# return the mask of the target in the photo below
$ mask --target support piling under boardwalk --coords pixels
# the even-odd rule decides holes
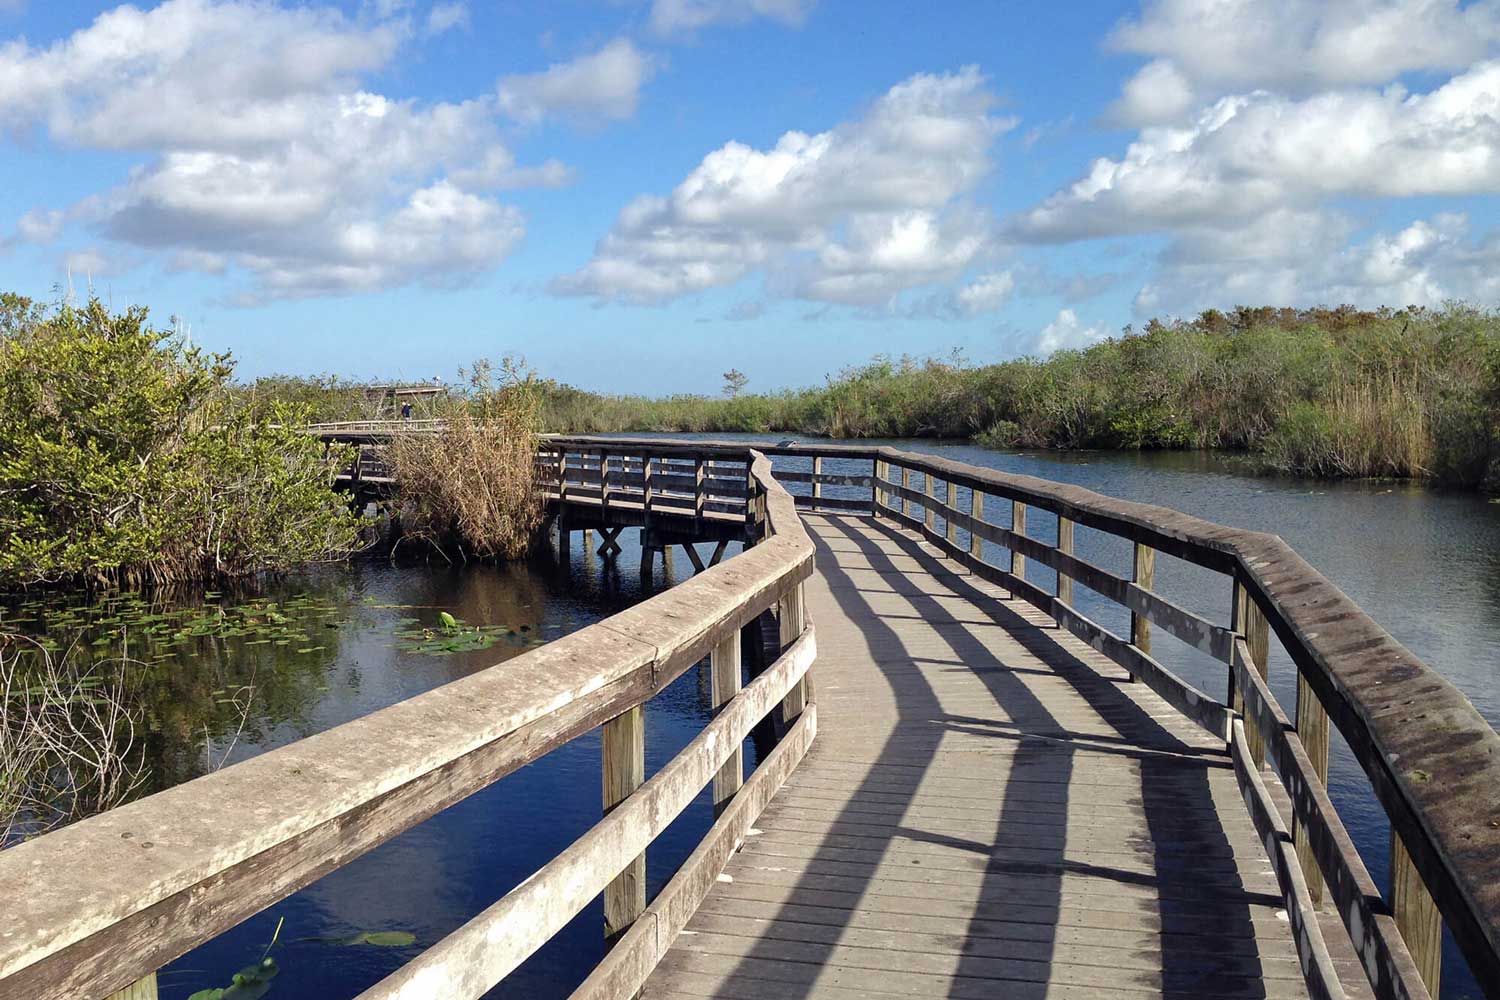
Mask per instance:
[[[829,998],[884,997],[1301,997],[1307,993],[1275,876],[1242,803],[1226,747],[1121,669],[1030,607],[973,576],[910,534],[868,517],[806,516],[816,547],[816,571],[804,589],[809,615],[819,628],[819,736],[646,985],[646,997]],[[1346,988],[1361,993],[1352,954],[1338,963]]]

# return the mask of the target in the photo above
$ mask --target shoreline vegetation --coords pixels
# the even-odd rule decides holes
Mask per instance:
[[[539,432],[742,432],[843,438],[967,438],[996,449],[1207,449],[1243,454],[1265,470],[1310,477],[1409,479],[1500,493],[1500,312],[1455,303],[1436,309],[1379,310],[1242,308],[1134,328],[1085,348],[979,366],[962,359],[877,358],[806,388],[754,394],[739,371],[728,371],[722,395],[631,396],[598,394],[538,376],[517,359],[476,362],[457,385],[425,388],[409,415],[448,418],[442,435],[400,435],[390,450],[398,485],[386,508],[409,541],[423,542],[447,555],[514,558],[526,552],[542,520],[531,458]],[[281,571],[311,562],[342,559],[370,543],[373,522],[352,511],[333,481],[350,456],[299,431],[308,422],[369,418],[396,397],[339,377],[277,376],[237,383],[232,357],[204,352],[171,333],[152,329],[141,307],[113,313],[101,303],[44,305],[5,294],[0,304],[0,591],[34,585],[130,587]]]
[[[962,359],[878,358],[828,377],[822,386],[763,393],[744,392],[744,375],[730,370],[721,396],[687,394],[659,397],[599,394],[534,376],[527,385],[540,398],[540,428],[561,433],[690,432],[792,433],[837,439],[905,437],[966,438],[995,449],[1207,449],[1243,454],[1264,471],[1307,477],[1408,479],[1500,493],[1500,312],[1453,302],[1437,309],[1249,308],[1207,311],[1190,320],[1152,321],[1086,348],[981,366]],[[250,409],[294,401],[323,421],[371,417],[362,386],[338,378],[277,376],[258,380],[240,390]],[[415,415],[441,417],[448,400]]]

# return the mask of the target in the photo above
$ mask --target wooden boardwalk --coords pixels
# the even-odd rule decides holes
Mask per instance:
[[[816,680],[820,717],[818,739],[647,984],[647,997],[803,998],[922,997],[990,998],[1287,997],[1307,995],[1276,880],[1246,813],[1224,745],[1040,613],[970,575],[909,534],[866,517],[808,516],[818,556],[805,601],[820,638]]]

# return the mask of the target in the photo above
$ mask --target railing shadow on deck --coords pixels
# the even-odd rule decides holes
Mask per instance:
[[[1142,961],[1139,952],[1100,949],[1137,969],[1093,970],[1122,984],[1173,996],[1265,996],[1265,973],[1301,980],[1294,962],[1268,971],[1256,956],[1249,903],[1280,905],[1280,897],[1246,892],[1205,780],[1207,767],[1228,768],[1226,757],[1186,769],[1153,758],[1196,750],[1162,727],[1118,688],[1124,677],[1105,677],[1059,644],[1055,631],[1027,620],[900,532],[883,527],[879,535],[973,606],[1061,677],[1103,721],[1132,745],[1141,765],[1142,815],[1156,845],[1183,844],[1182,812],[1193,825],[1193,859],[1157,860],[1149,872],[1069,859],[1069,813],[1088,808],[1048,795],[1051,788],[1070,789],[1076,752],[1097,753],[1094,739],[1076,740],[1020,675],[964,623],[921,588],[884,588],[924,622],[946,622],[941,632],[956,669],[976,677],[1015,730],[986,728],[984,720],[948,715],[922,670],[934,661],[904,649],[902,632],[887,619],[905,616],[876,610],[834,558],[825,534],[858,549],[875,573],[898,574],[885,550],[839,517],[829,516],[815,539],[818,570],[844,614],[862,626],[874,662],[893,693],[899,714],[885,745],[872,749],[868,769],[804,865],[800,879],[775,917],[796,924],[836,886],[847,886],[839,907],[823,906],[816,935],[787,964],[785,942],[764,939],[753,946],[730,979],[776,978],[791,989],[777,996],[805,996],[819,980],[847,926],[836,918],[848,916],[906,843],[921,842],[967,851],[985,862],[971,911],[962,917],[964,949],[951,975],[951,997],[979,997],[996,988],[1017,999],[1046,995],[1057,949],[1074,965],[1078,950],[1057,938],[1066,902],[1064,881],[1076,874],[1147,890],[1133,894],[1139,922],[1157,927],[1158,960]],[[1009,744],[1009,765],[992,820],[977,818],[975,839],[935,834],[906,824],[921,822],[920,788],[957,733],[969,741],[997,740]],[[860,854],[877,856],[853,863],[842,829],[860,830]],[[778,809],[802,811],[800,800]]]

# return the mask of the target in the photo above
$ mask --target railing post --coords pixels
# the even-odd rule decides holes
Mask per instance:
[[[558,470],[558,489],[559,505],[566,503],[567,475],[567,449],[564,447],[559,449]]]
[[[705,511],[705,461],[703,457],[697,455],[695,462],[694,518],[700,530]]]
[[[910,489],[910,468],[906,466],[902,466],[901,471],[901,485],[906,489]],[[901,513],[905,516],[910,516],[910,505],[911,501],[903,494],[901,501]]]
[[[947,513],[945,518],[946,526],[946,539],[950,545],[957,547],[957,526],[952,516],[957,507],[957,488],[953,480],[948,480],[946,486],[946,497],[945,502]]]
[[[127,987],[110,995],[105,1000],[158,1000],[157,975],[153,972]]]
[[[1442,918],[1422,878],[1400,838],[1393,828],[1390,841],[1391,877],[1391,906],[1397,927],[1416,967],[1431,996],[1438,997],[1442,954]]]
[[[1232,630],[1245,637],[1252,666],[1264,680],[1268,678],[1269,631],[1267,621],[1257,604],[1251,599],[1248,590],[1237,580],[1235,584]],[[1264,766],[1264,739],[1255,717],[1245,716],[1246,745],[1256,766]],[[1233,670],[1231,667],[1231,707],[1237,714],[1245,715],[1243,693],[1233,689]]]
[[[802,633],[804,626],[804,602],[803,583],[799,582],[782,596],[779,602],[779,638],[781,651],[785,652]],[[789,691],[783,702],[783,718],[788,724],[802,712],[806,704],[808,677],[806,675]]]
[[[1026,535],[1026,505],[1018,500],[1012,500],[1012,532],[1018,535]],[[1019,579],[1024,580],[1025,576],[1025,558],[1017,549],[1011,549],[1011,573]]]
[[[716,711],[738,694],[742,684],[741,630],[735,629],[715,647],[710,656],[710,682],[712,706]],[[719,815],[743,784],[743,748],[738,746],[712,780],[712,795],[715,816]]]
[[[1329,744],[1328,719],[1325,709],[1299,669],[1296,711],[1296,729],[1314,770],[1325,787],[1327,783]],[[1303,824],[1294,816],[1294,841],[1306,884],[1314,902],[1321,902],[1323,895],[1323,881],[1320,868]]]
[[[609,456],[606,450],[600,449],[600,482],[601,514],[608,514],[610,488],[609,483]]]
[[[759,540],[756,531],[756,483],[753,471],[753,463],[748,460],[746,466],[745,493],[746,543],[747,547],[752,546]]]
[[[644,783],[645,768],[643,706],[637,706],[602,725],[603,808],[606,815]],[[644,853],[634,859],[604,890],[605,938],[611,941],[628,928],[646,908],[645,857]]]
[[[1133,549],[1133,583],[1145,590],[1152,590],[1154,583],[1155,550],[1137,541]],[[1144,653],[1150,654],[1151,649],[1151,634],[1149,618],[1134,611],[1131,614],[1131,642]]]
[[[1059,516],[1057,526],[1057,551],[1071,556],[1074,549],[1074,524],[1070,519]],[[1073,579],[1058,569],[1056,585],[1056,596],[1063,603],[1071,606],[1073,599]]]
[[[643,457],[643,517],[648,526],[651,521],[651,517],[653,498],[652,457],[648,454]]]
[[[819,505],[815,502],[822,497],[822,485],[818,478],[822,473],[822,456],[814,456],[812,459],[812,477],[813,477],[811,494],[815,501],[812,507],[816,508]]]
[[[983,517],[985,494],[974,488],[971,493],[971,516],[974,521],[981,521]],[[978,533],[971,530],[970,536],[969,553],[976,560],[982,560],[983,550],[983,539]]]
[[[888,493],[882,488],[889,474],[889,467],[887,462],[877,458],[873,461],[872,486],[872,512],[877,516],[888,503]]]
[[[924,492],[929,501],[924,506],[924,520],[928,531],[935,531],[935,504],[936,498],[934,477],[930,471],[924,469]]]

